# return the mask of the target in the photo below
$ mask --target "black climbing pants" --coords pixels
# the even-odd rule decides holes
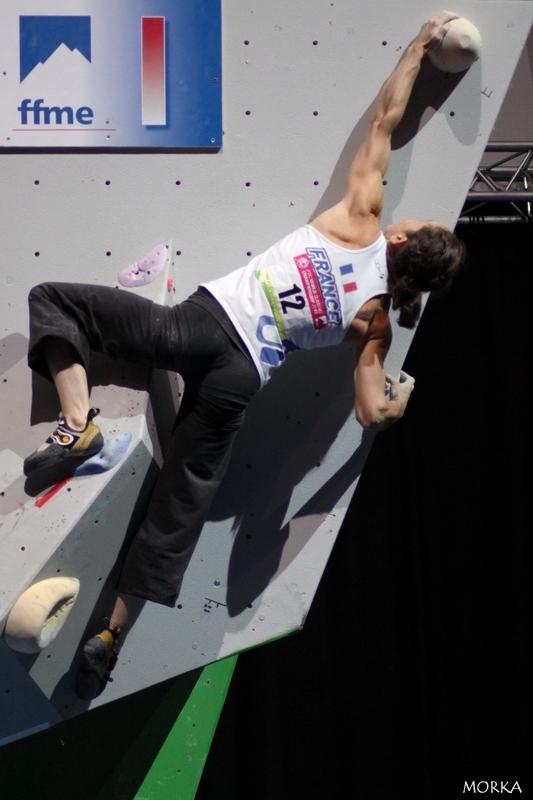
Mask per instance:
[[[45,283],[30,291],[30,339],[28,361],[30,367],[50,379],[45,357],[47,340],[60,338],[75,347],[80,363],[88,367],[91,350],[153,367],[176,371],[185,379],[185,391],[169,446],[143,522],[130,547],[118,584],[119,591],[173,607],[178,596],[183,575],[198,539],[212,500],[226,469],[233,440],[243,421],[246,405],[260,385],[258,373],[230,321],[216,301],[203,290],[174,308],[159,305],[128,291],[82,284]]]

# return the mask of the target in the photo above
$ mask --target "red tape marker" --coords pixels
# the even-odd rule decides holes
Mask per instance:
[[[35,506],[40,508],[47,502],[64,487],[67,483],[73,479],[73,476],[68,476],[59,482],[46,493],[35,501]]]

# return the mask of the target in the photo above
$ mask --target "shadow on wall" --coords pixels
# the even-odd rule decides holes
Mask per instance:
[[[50,696],[50,701],[59,714],[65,719],[73,717],[89,709],[92,701],[79,699],[76,688],[76,680],[81,667],[85,663],[84,646],[88,639],[102,632],[102,621],[106,619],[116,599],[116,587],[123,562],[132,540],[142,522],[158,473],[156,465],[152,462],[132,510],[127,529],[119,554],[107,578],[89,615],[88,620],[69,665],[55,686]],[[146,601],[140,598],[132,598],[129,610],[129,627],[121,636],[122,647],[145,605]],[[84,556],[89,560],[93,555],[93,548],[89,545],[90,549],[85,553],[80,552],[79,547],[75,554],[77,559]]]
[[[393,134],[392,143],[392,150],[398,150],[413,140],[417,133],[425,127],[459,85],[468,72],[450,73],[440,70],[427,60],[423,64],[416,82],[413,88],[405,115]],[[478,92],[476,86],[476,91],[471,93],[469,104],[470,117],[467,122],[461,121],[459,125],[454,124],[453,129],[458,140],[465,145],[473,144],[476,140],[479,130],[479,124],[481,109],[481,88]]]
[[[423,129],[463,79],[466,73],[444,73],[427,60],[423,64],[411,95],[404,117],[394,132],[392,142],[392,151],[401,149],[411,142],[419,131]],[[344,196],[347,176],[354,156],[362,143],[369,128],[374,111],[374,102],[366,110],[354,128],[345,144],[333,171],[329,183],[316,207],[310,216],[309,221],[339,202]],[[410,156],[402,166],[400,178],[388,187],[387,192],[390,208],[396,208],[399,204],[402,196],[410,160]],[[467,145],[475,141],[479,127],[480,103],[480,90],[476,95],[478,106],[474,113],[476,119],[474,125],[462,126],[458,127],[460,140]]]
[[[470,82],[468,103],[464,98],[457,102],[462,114],[456,116],[455,111],[440,110],[448,98],[457,88],[467,73],[445,73],[428,61],[424,63],[410,98],[406,114],[394,132],[392,139],[392,151],[403,150],[404,157],[395,161],[392,179],[388,183],[386,197],[386,209],[391,216],[401,203],[407,182],[416,134],[425,127],[435,114],[449,114],[446,118],[447,125],[451,128],[457,141],[465,146],[474,144],[479,134],[482,96],[480,82],[473,89]],[[423,178],[424,182],[421,187],[422,193],[427,193],[427,189],[440,178],[436,167],[428,160]]]
[[[139,391],[146,391],[150,378],[150,368],[121,360],[114,360],[107,356],[92,351],[88,378],[92,396],[96,387],[107,387],[111,386]],[[57,394],[53,383],[33,371],[31,374],[32,390],[31,426],[44,422],[56,422],[59,410],[59,403]],[[120,392],[108,399],[104,411],[106,417],[118,419],[132,415],[125,413],[125,406],[131,406],[131,400],[124,400],[124,396]]]
[[[6,336],[0,341],[0,375],[2,375],[15,365],[18,361],[26,356],[28,344],[28,340],[22,334],[17,333]]]
[[[102,630],[102,621],[113,606],[116,596],[115,588],[123,561],[132,539],[143,519],[147,503],[157,477],[158,469],[152,460],[132,508],[127,502],[121,503],[121,518],[114,517],[114,524],[118,532],[125,530],[119,553],[111,570],[101,583],[96,582],[99,592],[94,594],[95,581],[87,573],[87,565],[102,561],[106,564],[106,556],[102,557],[102,551],[107,546],[96,538],[87,534],[87,530],[82,521],[63,541],[60,548],[37,575],[35,580],[42,580],[56,576],[58,564],[63,574],[79,576],[82,585],[80,600],[72,609],[69,622],[74,629],[83,630],[70,661],[61,662],[63,645],[60,636],[47,647],[47,657],[64,665],[64,674],[56,672],[49,696],[50,701],[62,718],[66,719],[88,710],[91,701],[78,699],[76,691],[76,680],[78,672],[85,660],[83,650],[85,642]],[[38,682],[44,678],[43,651],[34,654],[14,653],[17,659],[29,674],[38,660],[42,662],[33,676]],[[145,604],[145,600],[137,599],[133,606],[129,621],[133,625]],[[127,637],[127,633],[122,638],[123,643]]]
[[[230,616],[239,615],[297,555],[360,473],[370,445],[371,436],[367,436],[342,468],[323,485],[320,465],[353,409],[353,375],[355,351],[349,344],[317,350],[294,353],[266,386],[251,402],[244,425],[236,440],[230,465],[210,511],[210,520],[234,519],[235,539],[229,566],[227,600]],[[290,522],[284,522],[295,488],[314,469],[317,474],[316,481],[310,478],[305,486],[311,490],[302,501],[303,505]]]
[[[317,476],[316,491],[288,523],[285,519],[294,489],[310,471],[318,467],[353,409],[353,382],[354,352],[345,346],[290,355],[290,366],[284,366],[252,402],[243,429],[236,442],[230,468],[210,511],[210,519],[234,518],[235,540],[229,566],[227,602],[230,615],[237,616],[264,591],[270,582],[289,565],[359,476],[373,441],[373,434],[364,433],[360,444],[342,467],[321,486],[321,477]],[[429,62],[424,62],[404,117],[394,134],[393,150],[404,148],[438,111],[467,73],[451,74],[440,71]],[[338,202],[342,197],[350,164],[369,127],[374,106],[368,108],[351,133],[337,162],[330,181],[310,219]],[[395,208],[401,200],[411,154],[402,160],[402,173],[389,192]],[[478,134],[479,110],[474,108],[474,114],[457,135],[467,143]]]

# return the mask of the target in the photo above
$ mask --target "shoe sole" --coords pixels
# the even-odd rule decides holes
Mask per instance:
[[[80,455],[66,455],[52,465],[46,465],[29,471],[27,475],[24,488],[25,493],[32,497],[37,496],[58,483],[68,477],[72,477],[76,469],[91,457],[101,451],[104,441],[102,436],[102,445],[94,449],[91,449]]]
[[[76,679],[76,693],[79,699],[84,700],[91,700],[97,698],[104,690],[108,683],[113,681],[111,674],[117,662],[118,658],[116,654],[112,653],[108,662],[104,667],[101,661],[99,665],[93,665],[88,661],[79,669]]]
[[[76,468],[87,460],[89,456],[73,457],[65,458],[53,467],[45,468],[31,472],[26,478],[24,486],[24,490],[26,494],[32,497],[36,497],[61,481],[68,477],[72,477]]]
[[[101,676],[94,670],[84,666],[77,672],[75,688],[77,697],[81,700],[88,701],[95,699],[103,692],[109,680],[109,676]]]
[[[84,655],[89,665],[93,667],[99,667],[106,658],[107,650],[105,642],[101,639],[102,644],[101,648],[93,648],[91,645],[92,640],[89,640],[84,647]],[[92,637],[96,639],[100,637]]]
[[[93,439],[87,449],[80,453],[76,451],[68,450],[61,448],[52,452],[58,454],[54,456],[51,454],[46,462],[45,455],[49,449],[53,447],[52,443],[48,449],[41,452],[44,463],[38,463],[39,456],[35,456],[34,463],[30,462],[31,456],[25,460],[23,467],[24,476],[29,477],[33,474],[45,470],[51,470],[68,460],[77,459],[77,464],[81,463],[101,451],[105,442],[102,434],[99,432]],[[61,446],[55,445],[59,448]]]

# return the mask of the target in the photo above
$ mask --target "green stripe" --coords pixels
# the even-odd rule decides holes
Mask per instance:
[[[141,786],[135,794],[135,800],[193,800],[196,793],[237,659],[237,654],[204,667],[196,684],[183,706],[173,727]],[[186,674],[179,677],[186,680]]]
[[[281,308],[274,288],[268,272],[265,268],[254,271],[254,275],[259,282],[266,296],[276,323],[277,328],[282,342],[287,339],[287,335],[284,324]]]

